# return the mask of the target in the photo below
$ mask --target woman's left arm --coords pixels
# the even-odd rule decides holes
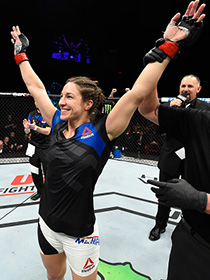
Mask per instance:
[[[155,62],[147,65],[142,72],[135,83],[132,89],[128,92],[120,99],[112,110],[109,114],[106,121],[106,128],[109,139],[112,140],[122,134],[128,125],[135,111],[144,99],[147,99],[150,94],[154,92],[154,88],[156,87],[159,80],[163,72],[167,66],[170,60],[171,59],[167,58],[161,63]],[[152,103],[153,103],[152,107],[156,108],[159,102],[158,99],[157,94],[153,94],[153,99]],[[158,118],[154,115],[154,122],[158,123]]]
[[[138,107],[141,112],[145,117],[158,124],[158,107],[157,84],[160,78],[168,64],[171,58],[174,58],[179,49],[179,46],[184,46],[186,47],[192,45],[198,38],[202,30],[202,22],[205,17],[202,13],[206,4],[202,4],[199,8],[199,0],[190,2],[182,20],[179,22],[181,15],[179,12],[173,17],[164,34],[164,38],[158,44],[155,52],[154,59],[152,49],[147,55],[150,57],[148,62],[154,62],[148,64],[144,69],[135,83],[132,89],[121,98],[107,117],[106,128],[109,139],[112,140],[119,136],[127,127],[133,114]]]

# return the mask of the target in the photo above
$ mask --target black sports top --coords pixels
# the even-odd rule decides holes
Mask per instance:
[[[68,124],[60,119],[60,111],[57,109],[52,122],[53,135],[48,154],[48,167],[46,179],[46,185],[42,193],[39,213],[49,227],[56,232],[61,232],[72,236],[79,237],[90,235],[93,231],[95,220],[93,201],[93,193],[96,182],[104,167],[109,157],[114,141],[110,141],[107,135],[105,125],[106,117],[102,117],[93,124],[89,122],[81,125],[76,129],[75,134],[72,138],[66,139],[63,133]]]

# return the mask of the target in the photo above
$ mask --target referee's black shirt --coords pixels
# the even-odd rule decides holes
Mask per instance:
[[[159,112],[159,125],[167,134],[172,136],[181,142],[185,148],[186,157],[185,166],[185,178],[192,186],[198,190],[210,193],[210,111],[201,110],[169,107],[160,105]],[[200,236],[210,243],[210,215],[192,210],[183,210],[183,214],[184,218]]]

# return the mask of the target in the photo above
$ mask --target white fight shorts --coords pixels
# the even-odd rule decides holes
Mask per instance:
[[[91,275],[97,268],[99,260],[100,244],[99,234],[98,227],[96,222],[94,226],[94,232],[90,236],[82,237],[75,237],[69,236],[63,233],[58,233],[51,230],[46,224],[41,217],[39,217],[38,232],[38,237],[41,254],[48,255],[52,255],[62,253],[64,252],[67,258],[70,267],[76,275],[83,276],[83,277]]]

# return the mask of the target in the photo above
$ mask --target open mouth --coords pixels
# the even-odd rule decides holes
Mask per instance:
[[[67,115],[69,115],[70,109],[61,109],[61,116],[63,116],[63,117]]]
[[[61,113],[65,113],[70,111],[70,109],[61,109]]]

